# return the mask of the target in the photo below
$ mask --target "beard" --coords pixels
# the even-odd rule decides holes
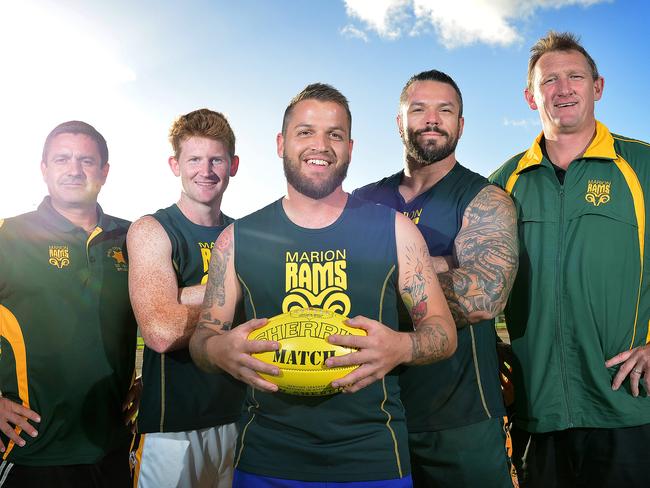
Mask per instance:
[[[411,157],[426,166],[435,163],[444,159],[450,155],[455,151],[459,137],[458,131],[454,136],[445,131],[436,127],[417,130],[407,129],[408,139],[402,137],[407,153]],[[442,143],[438,140],[428,140],[422,145],[418,143],[417,136],[426,132],[434,132],[447,137],[446,142]]]
[[[324,198],[330,195],[334,190],[340,186],[346,177],[349,165],[349,161],[339,163],[332,174],[328,178],[315,181],[302,175],[300,170],[301,164],[293,161],[285,154],[283,156],[283,164],[285,176],[289,184],[297,191],[303,195],[316,200]]]

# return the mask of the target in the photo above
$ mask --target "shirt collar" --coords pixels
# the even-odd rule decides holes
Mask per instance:
[[[50,196],[46,196],[37,209],[38,214],[51,226],[63,232],[71,232],[83,229],[75,225],[57,211],[52,205]],[[97,226],[104,230],[110,227],[110,223],[99,204],[97,204],[98,221]]]
[[[600,122],[596,120],[596,134],[581,158],[588,158],[613,160],[617,158],[614,146],[614,140],[610,132],[606,126]],[[538,166],[542,164],[543,156],[540,143],[543,137],[543,132],[541,132],[520,160],[516,169],[517,173],[534,166]]]

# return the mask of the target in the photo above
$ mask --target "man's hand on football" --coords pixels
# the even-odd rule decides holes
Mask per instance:
[[[328,337],[328,342],[337,345],[357,349],[357,351],[341,356],[327,358],[326,366],[330,368],[360,365],[357,369],[343,377],[332,382],[333,388],[342,388],[345,393],[353,393],[381,379],[396,366],[408,360],[408,355],[411,349],[411,341],[408,335],[393,330],[377,321],[361,316],[357,316],[346,321],[348,325],[366,330],[367,336],[345,335],[334,334]]]

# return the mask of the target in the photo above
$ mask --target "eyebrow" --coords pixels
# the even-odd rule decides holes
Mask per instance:
[[[304,123],[300,123],[295,126],[295,129],[306,128],[313,129],[315,126],[312,124]],[[337,130],[341,131],[346,132],[346,128],[339,126],[331,126],[326,129],[329,131]]]
[[[418,106],[423,106],[430,105],[438,107],[450,106],[456,108],[460,107],[457,103],[452,100],[448,100],[446,101],[430,103],[429,103],[422,101],[418,101],[412,102],[409,106],[409,107]]]

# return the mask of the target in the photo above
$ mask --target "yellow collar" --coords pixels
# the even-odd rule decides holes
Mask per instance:
[[[606,126],[598,121],[596,121],[596,134],[584,154],[582,158],[592,158],[613,160],[617,158],[614,146],[614,140],[610,132]],[[543,131],[537,137],[531,146],[520,160],[516,169],[516,174],[533,166],[540,165],[543,158],[542,150],[540,145],[543,135]]]

